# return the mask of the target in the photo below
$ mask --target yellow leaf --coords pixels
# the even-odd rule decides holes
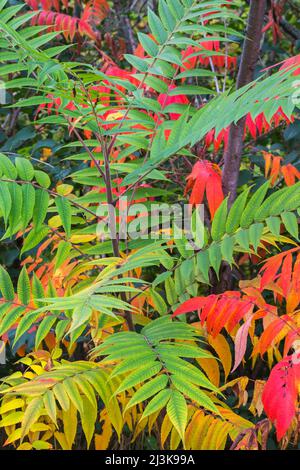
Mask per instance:
[[[207,428],[205,435],[202,440],[201,445],[201,450],[215,450],[215,440],[216,426],[218,422],[218,420],[213,418],[211,418],[209,425]]]
[[[37,375],[43,374],[45,371],[41,366],[32,364],[30,367]]]
[[[52,445],[48,442],[42,441],[43,440],[38,440],[34,442],[33,443],[32,445],[34,449],[39,450],[47,450],[52,449]]]
[[[225,376],[225,380],[226,380],[230,372],[232,364],[232,357],[229,345],[227,341],[223,335],[220,333],[217,337],[213,338],[213,337],[209,335],[208,337],[208,341],[210,345],[214,348],[217,354],[221,361],[224,370]]]
[[[86,438],[87,444],[87,448],[89,448],[94,432],[95,428],[95,424],[97,416],[97,409],[91,402],[88,398],[84,397],[82,401],[83,401],[83,414],[82,412],[81,417],[82,427]]]
[[[37,376],[33,373],[29,371],[28,371],[24,373],[24,377],[30,379],[36,378],[34,377]]]
[[[73,190],[73,186],[68,184],[59,184],[61,185],[57,185],[56,189],[57,193],[61,195],[62,196],[66,196],[70,194]]]
[[[67,411],[62,410],[62,418],[64,426],[64,433],[65,437],[68,447],[70,450],[75,439],[77,428],[77,410],[74,405],[70,402],[70,405]]]
[[[39,422],[34,424],[30,427],[30,431],[33,432],[39,432],[46,431],[50,429],[50,426],[45,423],[39,423]]]
[[[250,406],[249,409],[254,416],[258,415],[259,416],[261,415],[263,411],[262,394],[265,383],[265,381],[263,380],[256,380],[255,382],[252,401]]]
[[[72,235],[70,239],[69,240],[70,242],[75,244],[80,243],[85,243],[96,239],[98,235],[94,234],[89,235],[85,234],[80,234],[78,235]]]
[[[170,440],[170,450],[176,450],[180,444],[181,438],[176,429],[174,428],[172,428]]]
[[[24,412],[22,411],[19,411],[11,413],[3,418],[0,422],[0,427],[4,427],[13,425],[19,423],[23,420]]]
[[[114,112],[116,113],[111,113],[107,116],[106,121],[112,121],[116,120],[121,119],[124,117],[123,113],[119,112]]]
[[[37,397],[37,398],[32,399],[29,403],[24,413],[24,416],[22,420],[22,424],[21,429],[22,429],[21,436],[21,441],[29,431],[33,424],[37,421],[40,416],[40,413],[42,408],[43,402],[41,397]]]
[[[9,435],[4,444],[4,446],[8,445],[14,442],[15,441],[20,439],[21,435],[21,428],[19,428],[15,430],[10,434]]]
[[[208,377],[211,382],[216,386],[219,387],[220,379],[219,365],[217,360],[213,358],[208,358],[210,359],[204,358],[199,358],[201,359],[197,359],[197,361]]]
[[[48,225],[53,228],[57,228],[61,226],[62,226],[62,222],[60,216],[58,215],[51,217],[48,222]]]
[[[49,416],[56,425],[56,403],[54,395],[52,391],[48,390],[44,395],[43,399],[45,408]]]
[[[63,450],[70,450],[71,448],[68,443],[66,438],[65,434],[60,432],[56,432],[55,434],[54,432],[54,436],[60,445]]]
[[[14,409],[16,409],[22,407],[24,404],[24,400],[19,398],[18,398],[8,401],[1,406],[0,409],[0,414],[3,414]]]
[[[32,450],[33,447],[31,446],[33,445],[28,442],[27,442],[22,444],[16,449],[19,450],[23,450],[21,451],[28,450]]]
[[[164,446],[164,445],[170,433],[172,428],[172,424],[170,420],[168,415],[166,414],[163,420],[161,427],[161,444],[163,448]]]
[[[113,431],[113,429],[110,421],[108,417],[106,409],[104,409],[101,413],[100,417],[100,421],[102,421],[102,430],[101,434],[95,434],[95,449],[98,450],[105,450],[108,448],[111,438]]]

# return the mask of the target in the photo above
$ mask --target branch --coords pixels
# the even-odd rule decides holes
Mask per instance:
[[[246,85],[252,81],[254,77],[254,73],[257,62],[259,58],[260,48],[260,44],[262,36],[262,31],[266,6],[266,0],[251,0],[250,9],[247,26],[246,37],[243,47],[236,88],[238,89]],[[222,181],[224,194],[229,196],[229,207],[232,203],[236,196],[238,178],[239,174],[240,164],[243,147],[243,140],[246,116],[235,124],[230,125],[228,144],[224,152],[224,163]]]
[[[300,38],[300,30],[298,29],[283,18],[282,17],[279,21],[279,24],[284,31],[286,33],[290,36],[295,40],[299,40]]]

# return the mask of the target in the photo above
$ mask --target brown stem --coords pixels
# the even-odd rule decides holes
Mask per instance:
[[[252,81],[254,77],[254,71],[259,57],[263,23],[266,6],[266,0],[251,0],[245,40],[244,42],[240,65],[238,75],[236,88],[238,89],[246,85]],[[236,196],[237,187],[241,158],[243,147],[243,141],[246,116],[236,123],[230,126],[228,142],[224,152],[224,163],[222,181],[224,194],[229,196],[229,207],[232,203]]]
[[[282,18],[280,19],[279,20],[279,24],[286,34],[287,33],[293,39],[296,41],[300,39],[300,30],[291,24],[283,18]]]
[[[131,26],[130,20],[128,16],[129,13],[127,5],[127,1],[125,6],[121,4],[120,0],[114,0],[114,11],[117,19],[119,27],[124,37],[126,42],[127,50],[129,53],[133,54],[137,44],[135,39],[133,30]]]
[[[103,150],[105,178],[106,192],[107,202],[111,209],[113,206],[114,202],[112,190],[111,177],[110,167],[109,154],[107,151],[106,146]],[[113,214],[109,213],[109,225],[111,236],[112,245],[114,256],[120,258],[119,242],[118,237],[116,231],[116,222],[115,218]],[[133,325],[132,315],[130,311],[124,311],[122,316],[124,317],[129,330],[135,331],[134,324]],[[121,292],[121,299],[126,302],[126,297],[125,293]]]

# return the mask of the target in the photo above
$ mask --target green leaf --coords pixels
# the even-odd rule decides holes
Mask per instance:
[[[33,179],[34,175],[34,169],[32,165],[29,160],[25,159],[26,158],[17,157],[15,161],[15,164],[19,175],[22,180],[26,181],[30,181]]]
[[[215,93],[214,91],[205,87],[199,86],[185,85],[183,86],[179,86],[171,90],[169,93],[170,96],[185,95],[202,95],[206,94],[210,95]]]
[[[141,418],[141,420],[146,417],[153,414],[164,407],[167,403],[169,399],[172,394],[172,390],[170,389],[166,389],[160,391],[148,404],[145,409]]]
[[[197,255],[197,267],[204,279],[206,283],[209,283],[209,274],[210,262],[208,250],[204,250],[206,251],[200,251]]]
[[[38,318],[39,316],[39,312],[33,311],[34,312],[29,312],[24,315],[19,322],[16,331],[13,344],[14,346],[17,342],[22,336],[25,333],[29,330]]]
[[[227,203],[228,199],[226,197],[222,202],[220,206],[218,208],[215,214],[212,224],[211,231],[211,235],[213,240],[217,241],[221,239],[225,233],[226,224],[227,208]]]
[[[166,315],[168,311],[168,308],[164,300],[160,294],[156,291],[154,289],[150,289],[149,295],[151,296],[151,299],[153,302],[154,307],[157,312],[161,315]]]
[[[226,223],[226,232],[230,234],[235,232],[239,227],[241,218],[245,207],[249,192],[251,188],[249,187],[239,195],[237,199],[234,202],[229,212]]]
[[[32,249],[33,248],[37,245],[45,238],[49,231],[48,227],[44,226],[38,229],[37,228],[30,231],[27,237],[25,238],[24,243],[22,247],[21,254]]]
[[[209,258],[211,265],[214,269],[214,270],[216,274],[218,278],[219,276],[219,271],[222,259],[220,247],[218,244],[214,243],[208,249]]]
[[[297,240],[298,240],[298,222],[297,218],[295,214],[291,212],[284,212],[280,215],[287,231]]]
[[[13,284],[9,275],[5,269],[0,264],[0,289],[3,296],[5,300],[12,301],[14,300],[14,295],[15,297]]]
[[[41,343],[45,338],[47,336],[53,325],[56,321],[57,317],[53,315],[50,315],[43,318],[37,330],[35,340],[35,348],[38,349],[38,348]]]
[[[53,100],[44,96],[36,96],[29,98],[20,100],[13,106],[18,107],[26,107],[30,106],[30,107],[48,103],[53,103]]]
[[[210,398],[203,392],[193,384],[189,383],[188,379],[185,380],[181,377],[174,375],[172,375],[171,379],[175,387],[181,392],[199,405],[218,414],[218,410]]]
[[[165,43],[168,37],[168,35],[164,28],[162,23],[159,17],[150,9],[148,9],[148,22],[151,32],[157,41],[161,44]]]
[[[73,331],[88,322],[92,314],[92,308],[90,305],[86,304],[82,304],[80,305],[74,309],[72,316],[72,323],[69,332]]]
[[[272,216],[266,219],[267,226],[272,234],[276,236],[279,236],[280,234],[280,228],[281,222],[279,218],[280,217],[276,217]]]
[[[125,410],[126,410],[135,405],[141,402],[146,400],[150,397],[157,394],[160,391],[165,388],[168,382],[168,378],[167,375],[160,375],[143,385],[131,398],[126,406]]]
[[[32,285],[32,293],[34,300],[35,303],[39,308],[44,306],[44,303],[40,301],[35,300],[44,298],[45,295],[43,287],[41,282],[37,277],[35,273],[33,274]]]
[[[9,183],[9,189],[10,193],[12,202],[12,206],[9,217],[9,233],[11,237],[19,229],[19,225],[22,218],[23,195],[21,187],[17,184],[13,183]],[[5,233],[4,238],[9,235]]]
[[[223,239],[221,243],[221,250],[222,258],[226,261],[231,265],[233,261],[234,241],[232,236],[230,236],[226,235]]]
[[[56,270],[68,259],[72,246],[69,242],[62,240],[59,244],[58,246],[56,255],[55,260],[55,270]]]
[[[70,202],[64,197],[60,196],[55,198],[55,203],[64,228],[66,234],[69,239],[71,235],[71,217],[72,215],[71,206]]]
[[[5,182],[1,184],[0,193],[0,208],[2,215],[4,219],[5,227],[7,227],[7,223],[10,213],[12,206],[11,194],[8,188],[8,183]]]
[[[170,420],[177,431],[182,440],[184,445],[184,438],[185,430],[187,423],[187,417],[188,413],[186,401],[184,397],[180,392],[176,390],[172,390],[167,406],[167,413]]]
[[[164,0],[160,0],[158,6],[159,10],[159,14],[164,26],[167,30],[171,32],[173,31],[176,24],[176,21],[172,13]]]
[[[149,56],[154,57],[158,54],[159,49],[157,44],[153,41],[149,35],[142,33],[138,33],[138,37],[139,41],[146,52]]]
[[[33,222],[35,226],[36,230],[40,228],[44,221],[48,210],[49,200],[49,195],[46,191],[42,189],[38,189],[35,193],[35,203],[33,215]]]
[[[133,372],[125,379],[123,381],[116,391],[115,394],[116,395],[135,386],[136,385],[152,377],[158,373],[161,369],[162,365],[158,363],[150,368],[147,366],[139,369]]]
[[[28,305],[30,301],[30,293],[31,295],[30,283],[27,271],[25,266],[23,266],[20,275],[18,279],[17,288],[17,292],[19,300],[23,305]]]
[[[124,54],[124,57],[133,67],[142,72],[147,72],[148,68],[147,62],[145,60],[135,56],[131,54]]]
[[[251,225],[249,231],[249,236],[250,244],[252,244],[255,251],[256,252],[261,239],[264,227],[265,226],[261,223],[258,223]]]
[[[246,229],[241,229],[236,233],[235,238],[235,240],[244,250],[249,251],[250,240],[249,239],[249,231]]]
[[[0,336],[1,336],[8,331],[11,326],[14,325],[24,311],[24,307],[20,306],[18,306],[9,311],[2,320],[1,324],[0,325]]]
[[[33,216],[34,207],[35,203],[35,191],[33,187],[29,184],[26,184],[22,186],[22,193],[23,200],[22,215],[21,220],[22,218],[22,227],[24,231],[25,229],[32,218]]]
[[[265,197],[270,185],[270,181],[268,181],[265,183],[253,194],[246,207],[242,214],[240,224],[242,228],[244,228],[249,227],[255,218],[256,211],[259,209]]]
[[[51,182],[51,181],[48,175],[44,172],[39,170],[35,170],[34,175],[37,182],[40,186],[47,189],[50,186]]]
[[[86,379],[81,375],[76,375],[75,377],[74,375],[74,380],[78,386],[83,395],[86,397],[96,410],[97,408],[97,403],[95,395],[94,389]]]
[[[8,157],[2,153],[0,153],[0,168],[2,171],[3,175],[9,179],[13,179],[14,180],[16,179],[18,174],[16,168]]]
[[[177,297],[176,293],[174,280],[170,277],[168,277],[165,282],[165,290],[168,303],[172,306],[177,302]]]
[[[67,411],[69,408],[70,404],[70,400],[68,395],[62,383],[57,383],[53,388],[53,392],[61,407],[64,411]]]
[[[64,381],[63,385],[65,390],[71,401],[75,407],[80,413],[81,416],[83,412],[83,406],[82,399],[75,382],[73,378],[69,378],[65,380]]]

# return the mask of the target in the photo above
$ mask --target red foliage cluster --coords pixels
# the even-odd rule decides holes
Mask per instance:
[[[208,40],[199,42],[199,47],[194,46],[190,46],[182,52],[182,57],[185,61],[183,62],[183,66],[180,71],[194,69],[200,65],[201,66],[207,67],[211,65],[215,67],[220,68],[235,69],[237,64],[237,58],[228,55],[221,52],[220,42],[216,40]],[[214,55],[211,56],[205,53],[208,51],[210,52],[214,51]]]
[[[295,181],[300,179],[300,173],[296,167],[289,163],[286,165],[281,165],[283,158],[280,156],[275,156],[270,153],[266,152],[262,152],[265,162],[265,177],[267,178],[269,177],[272,185],[274,185],[280,176],[282,176],[287,186],[291,186],[297,182]]]
[[[187,183],[185,193],[186,194],[191,190],[189,202],[193,205],[201,204],[204,198],[204,192],[206,196],[211,217],[212,219],[216,211],[224,198],[222,187],[221,169],[217,165],[206,160],[200,160],[195,164],[191,173],[187,178]]]
[[[239,292],[235,291],[228,291],[223,294],[213,294],[206,297],[196,297],[186,301],[174,311],[173,316],[179,315],[194,311],[198,311],[199,319],[203,325],[205,322],[208,333],[215,337],[219,334],[222,328],[226,327],[227,331],[231,332],[238,323],[247,315],[251,314],[257,301],[256,297],[244,296]]]
[[[25,0],[28,5],[37,13],[32,19],[32,24],[45,25],[49,26],[48,31],[61,31],[65,38],[72,41],[77,33],[81,36],[85,35],[94,40],[97,40],[98,36],[95,26],[99,25],[103,19],[107,16],[109,10],[109,6],[106,0],[92,0],[83,6],[81,17],[79,18],[67,12],[69,5],[68,0],[64,0],[62,3],[66,11],[62,13],[60,2],[57,0]],[[41,10],[39,10],[39,6],[41,6]]]
[[[250,114],[247,115],[246,120],[244,138],[249,133],[252,138],[255,139],[259,136],[264,134],[270,131],[274,127],[278,127],[283,121],[287,124],[291,124],[294,119],[286,116],[280,106],[273,116],[270,122],[268,122],[263,112],[253,119]],[[205,137],[205,143],[206,147],[210,147],[210,145],[214,144],[214,150],[217,152],[220,148],[222,144],[227,145],[228,141],[229,131],[229,127],[221,131],[216,137],[215,133],[215,129],[211,130]]]
[[[282,361],[278,362],[272,370],[263,392],[262,399],[265,411],[270,420],[275,423],[277,438],[279,441],[286,433],[295,415],[298,392],[298,387],[300,380],[300,360],[297,354],[285,357]]]

